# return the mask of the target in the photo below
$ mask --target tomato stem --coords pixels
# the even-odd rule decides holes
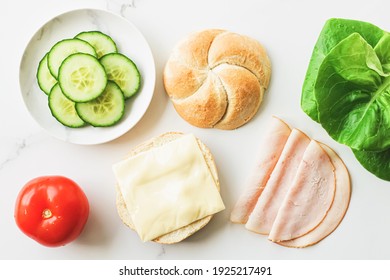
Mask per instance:
[[[52,213],[50,209],[45,209],[42,213],[43,218],[47,219],[51,217],[52,217]]]

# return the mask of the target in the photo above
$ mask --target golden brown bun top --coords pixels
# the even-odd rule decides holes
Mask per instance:
[[[269,59],[265,50],[259,42],[249,37],[223,30],[215,29],[211,29],[192,33],[187,36],[176,45],[164,68],[163,80],[166,91],[171,99],[176,110],[182,118],[193,125],[206,128],[215,127],[222,129],[234,129],[248,122],[256,113],[262,101],[264,91],[268,87],[271,74],[271,67]]]

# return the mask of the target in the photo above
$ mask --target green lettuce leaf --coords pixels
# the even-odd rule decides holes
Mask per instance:
[[[383,69],[385,73],[390,73],[390,34],[386,32],[375,47],[374,50],[376,53],[381,63]]]
[[[353,149],[358,150],[381,151],[390,148],[390,77],[384,73],[380,60],[371,45],[358,33],[353,33],[333,48],[325,58],[319,69],[314,90],[317,103],[318,119],[329,135],[337,141],[347,145]],[[390,40],[387,40],[389,49],[390,47]]]
[[[317,104],[314,93],[314,88],[316,81],[319,68],[328,53],[341,41],[349,36],[353,33],[358,33],[365,39],[367,43],[373,47],[375,47],[385,32],[376,26],[366,22],[358,21],[354,20],[333,18],[328,20],[325,24],[314,47],[303,85],[301,100],[301,107],[306,114],[316,121],[319,122]]]
[[[301,107],[306,114],[319,123],[326,129],[329,135],[337,141],[351,147],[358,161],[369,171],[381,179],[390,181],[390,34],[369,23],[354,20],[340,19],[330,19],[325,24],[317,41],[313,51],[302,88]]]
[[[390,149],[380,152],[376,152],[364,151],[352,150],[355,156],[362,166],[375,175],[380,178],[384,180],[390,181]]]

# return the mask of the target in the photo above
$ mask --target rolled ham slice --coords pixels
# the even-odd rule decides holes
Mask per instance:
[[[231,222],[244,224],[247,222],[249,214],[251,213],[269,178],[281,154],[291,132],[291,130],[288,125],[277,117],[272,117],[269,125],[259,146],[261,151],[256,160],[256,165],[250,176],[246,187],[236,203],[231,214],[230,218]]]
[[[343,219],[350,203],[351,191],[351,186],[349,173],[345,165],[341,159],[331,148],[326,145],[321,143],[321,147],[327,152],[334,167],[336,180],[335,193],[333,202],[326,216],[318,226],[307,234],[292,240],[278,242],[284,246],[297,248],[301,248],[313,245],[317,243],[329,235],[336,229]]]
[[[285,197],[276,217],[268,238],[273,242],[277,242],[294,239],[304,235],[316,228],[326,216],[333,202],[335,191],[335,180],[334,167],[328,155],[318,142],[312,139],[305,152],[294,181]]]
[[[287,141],[280,157],[264,189],[247,221],[246,226],[247,229],[261,234],[269,234],[280,207],[290,186],[294,179],[305,151],[311,140],[302,132],[294,128],[287,140]]]

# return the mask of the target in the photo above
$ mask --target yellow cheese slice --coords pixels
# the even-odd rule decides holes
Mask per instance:
[[[188,134],[164,145],[147,151],[114,164],[113,170],[131,218],[138,234],[143,241],[148,241],[187,225],[195,221],[225,209],[223,202],[214,180],[196,140],[192,134]]]

